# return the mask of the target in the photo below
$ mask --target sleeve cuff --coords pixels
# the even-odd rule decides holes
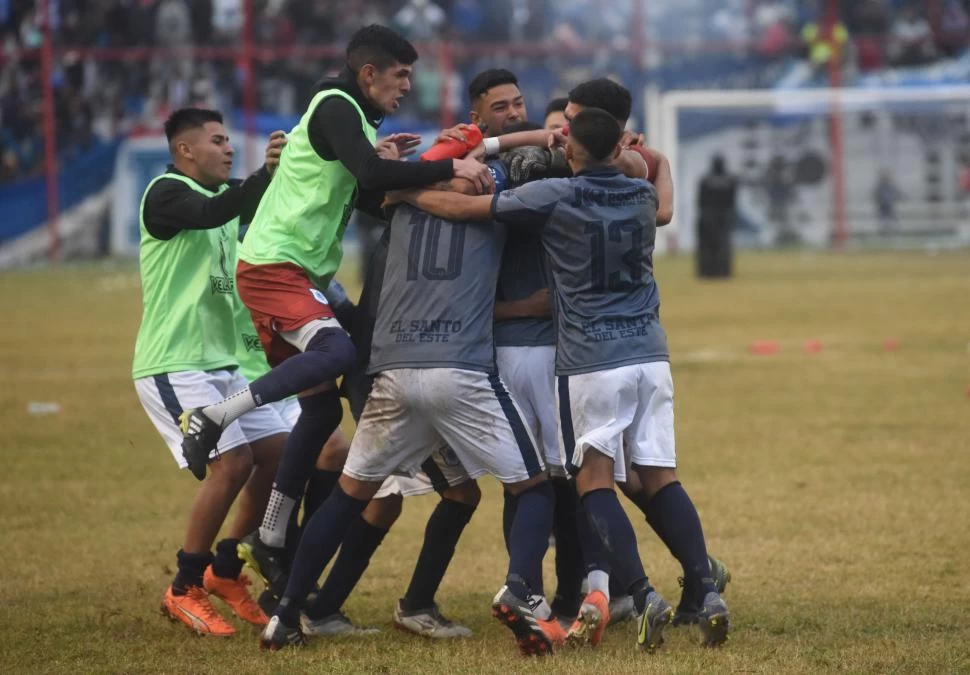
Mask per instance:
[[[493,196],[490,208],[492,220],[502,222],[498,211],[498,202],[500,195],[497,191]]]

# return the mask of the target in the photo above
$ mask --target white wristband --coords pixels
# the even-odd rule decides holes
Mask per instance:
[[[486,157],[490,157],[499,154],[500,150],[500,142],[498,137],[489,137],[484,139],[483,138],[483,143]]]

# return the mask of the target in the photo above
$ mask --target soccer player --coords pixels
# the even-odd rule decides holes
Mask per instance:
[[[568,97],[562,97],[551,100],[546,108],[544,122],[544,128],[552,130],[560,129],[568,125],[568,121],[565,116],[564,111],[569,102]]]
[[[528,120],[524,98],[518,86],[518,80],[512,72],[504,69],[488,69],[475,76],[468,85],[468,92],[472,107],[469,113],[470,122],[479,126],[486,137],[495,137],[505,133],[505,126]]]
[[[237,275],[240,296],[249,309],[273,369],[246,388],[216,404],[190,410],[183,416],[184,447],[187,457],[204,457],[235,418],[259,406],[300,393],[301,415],[289,436],[260,532],[261,542],[281,553],[290,514],[298,502],[321,445],[338,426],[343,413],[334,380],[355,365],[354,347],[322,294],[342,258],[342,237],[358,189],[379,190],[429,184],[457,177],[468,179],[482,192],[491,189],[491,176],[481,163],[462,159],[412,164],[381,158],[375,150],[376,131],[385,115],[397,111],[400,100],[410,89],[410,74],[418,54],[409,42],[389,28],[373,25],[358,30],[347,45],[347,68],[339,79],[325,82],[288,138],[277,175],[260,203],[239,255]],[[401,145],[410,145],[414,139],[404,138]]]
[[[553,365],[555,348],[547,281],[544,273],[540,243],[533,233],[514,232],[508,237],[503,254],[495,306],[495,340],[498,370],[513,397],[522,409],[525,421],[542,450],[556,496],[554,534],[556,543],[555,562],[558,584],[551,608],[556,615],[570,619],[575,617],[579,608],[583,566],[575,524],[576,503],[575,490],[568,480],[560,459],[556,429]],[[478,74],[469,82],[468,91],[471,104],[470,121],[482,128],[486,138],[496,138],[512,130],[521,131],[540,126],[529,126],[527,108],[515,74],[505,69],[489,69]],[[503,532],[508,543],[510,524],[514,520],[515,500],[510,492],[504,491]],[[538,149],[524,148],[523,153]]]
[[[354,626],[340,609],[359,581],[385,536],[402,512],[403,498],[437,492],[441,498],[428,520],[421,549],[406,593],[398,600],[393,613],[394,624],[401,630],[434,639],[468,637],[473,634],[468,628],[450,620],[439,609],[435,597],[452,558],[458,541],[481,499],[481,493],[474,479],[470,477],[450,450],[440,447],[422,466],[422,470],[412,477],[390,476],[348,532],[332,568],[320,590],[305,608],[301,626],[307,635],[361,634],[368,630]],[[348,323],[358,356],[358,366],[344,377],[343,387],[352,414],[358,423],[374,380],[367,372],[380,295],[382,290],[390,235],[387,224],[374,213],[375,222],[384,222],[385,232],[364,261],[365,278],[360,301]],[[364,209],[380,201],[368,199]],[[311,479],[308,496],[314,484]]]
[[[620,483],[621,490],[643,512],[648,523],[683,567],[683,592],[673,620],[673,626],[697,623],[700,609],[699,603],[702,578],[712,577],[718,592],[723,593],[731,577],[726,565],[713,556],[709,557],[709,571],[702,566],[697,569],[688,544],[679,533],[695,531],[694,523],[699,521],[694,506],[677,477],[674,467],[652,469],[649,482],[641,482],[637,473],[630,473],[626,481]],[[607,78],[599,78],[582,83],[570,91],[564,114],[568,122],[586,107],[597,107],[610,113],[622,129],[626,126],[632,107],[630,92],[623,86]],[[657,225],[665,225],[671,221],[673,210],[673,184],[668,160],[661,154],[643,146],[641,140],[626,131],[621,138],[621,144],[626,150],[638,152],[645,161],[649,158],[657,164],[656,176],[649,176],[658,194]],[[685,529],[685,523],[692,524]]]
[[[552,493],[540,455],[516,405],[495,372],[492,337],[494,293],[504,236],[501,228],[432,218],[404,205],[394,215],[390,231],[391,238],[369,369],[376,377],[338,486],[308,524],[282,601],[263,634],[261,644],[269,649],[303,641],[298,625],[299,605],[344,538],[350,523],[364,508],[391,471],[414,472],[433,449],[447,443],[472,477],[488,470],[518,495],[519,505],[510,538],[510,563],[507,581],[493,602],[493,613],[512,629],[523,653],[548,653],[565,634],[557,622],[537,620],[529,604],[546,602],[533,591],[541,576],[541,564],[552,523]]]
[[[222,598],[240,618],[258,626],[268,620],[250,596],[236,551],[238,540],[257,526],[265,508],[287,430],[274,409],[248,411],[228,426],[202,465],[189,465],[182,452],[178,419],[185,409],[215,403],[249,384],[237,371],[233,317],[235,300],[233,263],[240,220],[248,220],[270,182],[285,138],[282,132],[275,132],[266,151],[266,165],[243,181],[229,180],[234,152],[219,112],[190,108],[175,111],[164,125],[173,164],[147,187],[140,208],[140,271],[144,309],[135,347],[132,372],[135,388],[143,407],[180,466],[204,473],[208,463],[210,475],[200,486],[190,510],[186,534],[177,557],[177,572],[162,601],[162,612],[204,635],[229,636],[236,631],[210,603],[209,594]],[[233,502],[239,497],[239,510],[226,538],[218,542],[215,557],[210,550]]]
[[[632,98],[630,92],[623,86],[607,78],[597,78],[577,85],[569,93],[566,105],[563,109],[563,116],[567,123],[579,112],[588,107],[597,107],[611,114],[622,129],[626,127],[632,108]],[[669,161],[659,152],[646,148],[642,142],[642,138],[631,132],[624,132],[621,138],[621,146],[626,150],[635,152],[643,158],[645,164],[648,168],[651,161],[656,162],[655,175],[649,175],[649,169],[642,175],[653,183],[658,194],[659,204],[656,223],[660,226],[670,223],[673,213],[673,184]]]
[[[651,270],[658,201],[653,185],[623,176],[610,163],[620,152],[621,131],[613,114],[590,107],[572,117],[566,155],[575,177],[538,181],[493,197],[471,197],[427,191],[404,193],[406,201],[439,217],[462,221],[492,219],[509,225],[542,223],[542,237],[554,280],[557,327],[556,364],[561,436],[567,466],[575,475],[583,507],[615,574],[632,594],[640,620],[637,644],[651,652],[661,644],[663,631],[675,612],[650,586],[637,553],[635,534],[613,491],[613,483],[634,475],[654,499],[665,492],[672,497],[663,503],[664,532],[673,551],[696,580],[689,588],[706,645],[722,644],[727,638],[730,616],[712,577],[700,520],[675,475],[672,384],[665,333],[658,320],[659,296]],[[598,610],[579,617],[591,635],[599,631]]]

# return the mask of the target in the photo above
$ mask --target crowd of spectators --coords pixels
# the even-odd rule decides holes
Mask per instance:
[[[257,107],[261,110],[287,115],[297,114],[320,77],[340,69],[339,46],[357,26],[377,22],[391,25],[425,47],[407,114],[435,120],[443,104],[456,115],[465,109],[463,71],[504,62],[500,47],[492,57],[461,63],[443,79],[435,45],[444,40],[463,45],[476,42],[545,44],[554,57],[546,60],[551,78],[574,50],[582,71],[614,72],[616,62],[631,62],[629,49],[640,41],[647,47],[638,62],[647,69],[668,60],[727,52],[768,61],[831,54],[835,42],[863,69],[923,64],[964,50],[970,33],[970,0],[846,0],[836,23],[825,17],[826,0],[684,0],[663,2],[615,0],[607,5],[593,0],[252,0],[251,37],[257,47],[268,50],[281,46],[334,47],[333,56],[318,53],[312,58],[296,54],[255,62]],[[242,103],[243,70],[231,51],[239,45],[244,31],[244,0],[52,0],[51,30],[58,48],[55,72],[58,147],[62,155],[81,152],[92,142],[143,128],[156,129],[169,110],[191,103],[233,109]],[[43,27],[36,1],[0,0],[0,182],[37,173],[42,165],[42,110],[38,48],[43,40]],[[114,49],[167,47],[165,57],[147,53],[120,55]],[[228,50],[211,58],[200,58],[191,45]],[[97,60],[78,54],[82,48],[104,48]]]

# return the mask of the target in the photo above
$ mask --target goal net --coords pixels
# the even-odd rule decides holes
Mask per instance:
[[[737,246],[760,247],[798,246],[820,248],[938,248],[970,245],[970,85],[938,88],[676,91],[663,94],[648,90],[646,100],[650,142],[664,150],[671,160],[676,192],[675,221],[658,239],[658,250],[691,250],[695,247],[699,185],[717,155],[724,158],[728,171],[739,179],[735,213],[730,224]]]

